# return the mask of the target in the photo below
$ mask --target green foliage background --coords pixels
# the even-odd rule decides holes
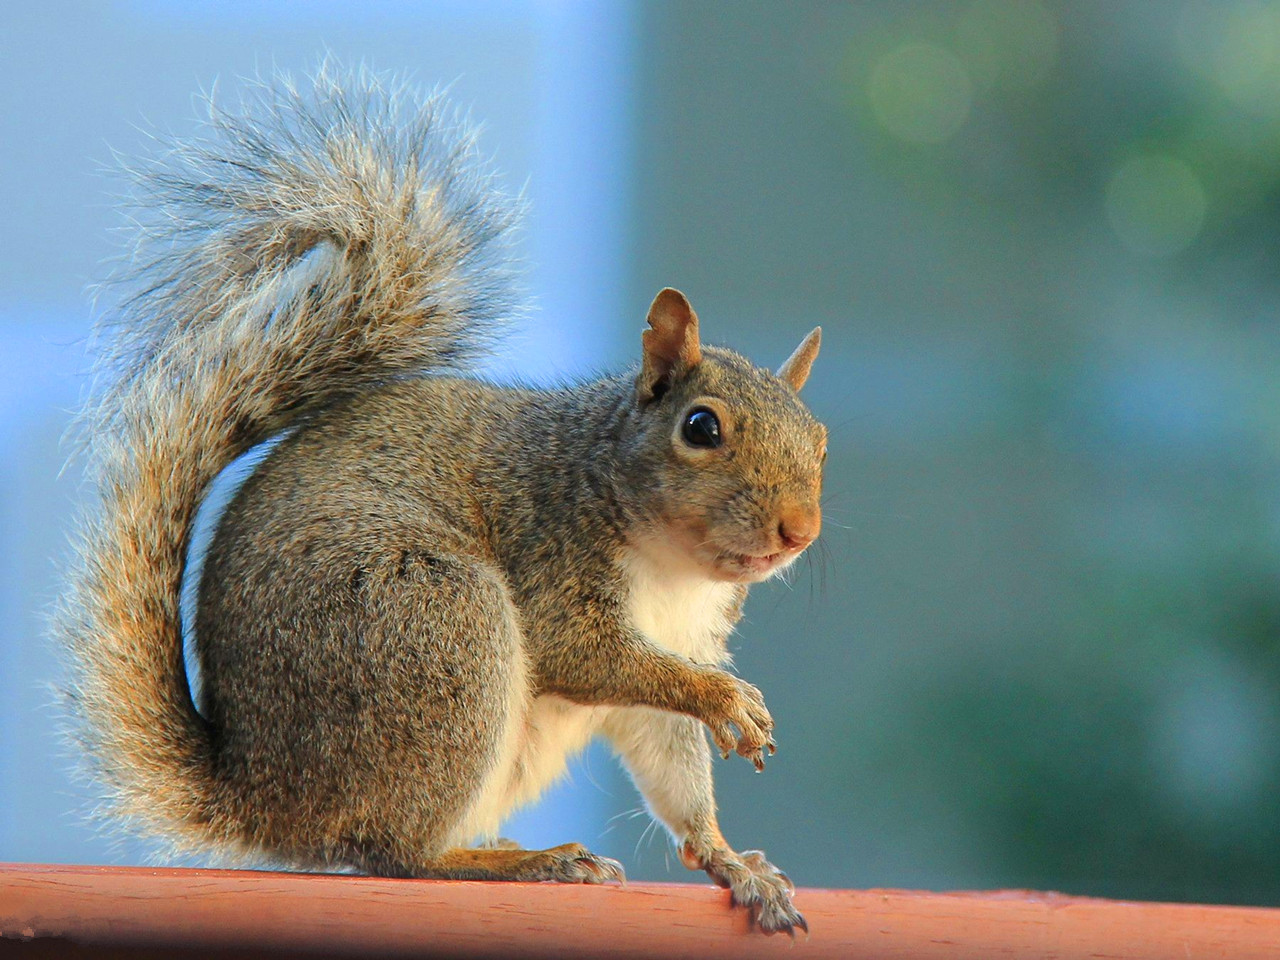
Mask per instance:
[[[1267,3],[1067,3],[979,0],[970,3],[664,4],[646,8],[637,292],[669,282],[693,291],[707,330],[770,360],[814,322],[824,324],[824,348],[807,394],[833,429],[825,547],[792,586],[756,591],[739,642],[738,666],[764,688],[779,722],[780,756],[762,778],[726,765],[719,773],[728,834],[766,847],[806,884],[1038,888],[1120,897],[1275,903],[1280,901],[1280,337],[1277,320],[1280,148],[1280,7]]]

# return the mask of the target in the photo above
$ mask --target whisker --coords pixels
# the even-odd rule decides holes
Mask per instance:
[[[641,805],[618,813],[612,816],[606,821],[611,829],[615,822],[625,817],[629,820],[641,815],[646,811]]]
[[[598,791],[608,797],[612,797],[614,795],[600,783],[594,775],[591,765],[591,755],[589,752],[583,757],[583,762],[580,768],[583,772],[588,782]]]
[[[652,839],[656,834],[656,830],[658,826],[658,821],[651,818],[649,823],[642,832],[636,844],[633,856],[638,859],[640,854],[640,848],[645,842],[647,837],[652,843]]]
[[[805,557],[806,569],[809,575],[808,580],[809,585],[808,604],[809,609],[811,612],[814,604],[814,587],[813,564],[813,555],[811,551],[806,550]]]

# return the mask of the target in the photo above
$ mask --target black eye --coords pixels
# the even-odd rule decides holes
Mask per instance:
[[[720,424],[718,419],[712,411],[704,407],[698,407],[691,411],[686,417],[682,426],[682,437],[690,446],[709,448],[718,447],[721,443]]]

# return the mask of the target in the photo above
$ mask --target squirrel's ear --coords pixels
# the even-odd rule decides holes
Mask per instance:
[[[776,375],[787,382],[798,392],[807,380],[812,365],[818,354],[821,340],[821,327],[815,327],[805,338],[778,370]]]
[[[651,329],[644,331],[642,368],[637,384],[637,392],[641,403],[646,403],[660,396],[670,384],[674,372],[692,368],[702,361],[697,316],[685,296],[674,288],[664,288],[655,298],[649,310],[647,320]]]

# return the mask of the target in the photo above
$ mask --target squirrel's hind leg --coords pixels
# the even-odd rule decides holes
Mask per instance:
[[[570,843],[545,850],[528,850],[516,848],[454,848],[417,863],[392,863],[376,864],[371,872],[383,875],[462,880],[586,883],[593,884],[624,880],[623,868],[616,860],[594,855],[581,844]]]
[[[228,791],[237,797],[251,844],[269,856],[312,868],[350,867],[373,874],[428,875],[435,858],[483,830],[473,825],[485,797],[501,797],[524,730],[529,699],[528,671],[518,617],[502,575],[483,562],[416,539],[416,543],[390,540],[363,554],[349,553],[330,562],[327,579],[293,596],[291,580],[280,581],[284,598],[262,622],[227,630],[223,642],[241,645],[236,677],[213,671],[224,717],[222,763]]]

